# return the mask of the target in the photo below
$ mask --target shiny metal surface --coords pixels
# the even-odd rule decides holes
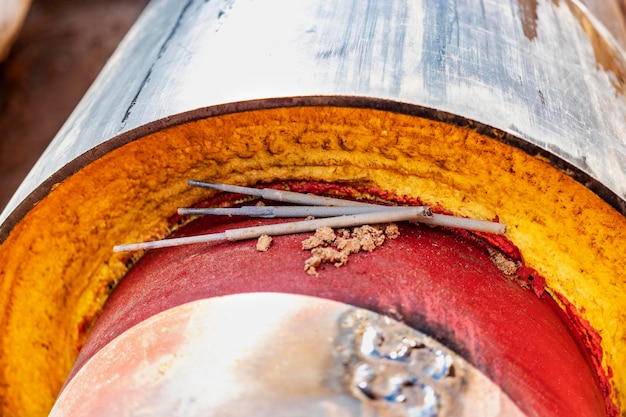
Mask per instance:
[[[65,388],[49,416],[208,416],[424,416],[525,416],[496,385],[461,358],[429,337],[385,316],[333,301],[296,295],[260,293],[250,293],[195,301],[160,313],[140,323],[114,339],[87,362]]]
[[[626,213],[626,84],[624,47],[612,36],[623,31],[623,20],[616,15],[610,32],[589,10],[616,10],[619,6],[611,0],[538,0],[410,1],[302,0],[294,2],[284,0],[248,1],[242,0],[200,1],[153,0],[77,108],[1,214],[0,239],[54,185],[110,149],[165,125],[218,113],[275,106],[335,104],[395,109],[393,102],[415,105],[412,111],[433,108],[440,119],[451,113],[493,127],[523,140],[515,143],[533,154],[552,155],[567,163],[560,168],[587,174],[576,177],[594,189],[607,187],[603,197],[619,210]]]

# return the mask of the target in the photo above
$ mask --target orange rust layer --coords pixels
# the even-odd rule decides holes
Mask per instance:
[[[581,185],[539,159],[468,129],[417,117],[366,109],[318,107],[304,107],[254,111],[214,117],[169,128],[149,135],[105,155],[60,184],[18,223],[0,249],[0,332],[0,415],[45,416],[75,359],[84,334],[80,330],[98,315],[111,289],[127,272],[127,254],[112,254],[112,245],[163,237],[171,231],[168,220],[179,206],[188,206],[211,195],[210,191],[187,187],[186,180],[191,178],[245,185],[283,180],[331,182],[381,189],[398,198],[420,198],[428,204],[439,205],[456,214],[481,219],[498,218],[508,226],[507,236],[522,252],[527,265],[546,278],[547,292],[561,294],[573,311],[594,328],[601,339],[603,370],[626,369],[625,287],[626,219]],[[626,375],[617,372],[611,379],[611,398],[618,404],[626,404]]]

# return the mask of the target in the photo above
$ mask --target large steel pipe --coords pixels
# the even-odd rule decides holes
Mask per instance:
[[[468,287],[452,288],[450,277],[475,264],[491,262],[496,253],[516,268],[510,275],[483,273],[486,288],[509,276],[517,289],[492,299],[518,298],[519,285],[541,315],[532,318],[553,329],[567,329],[551,358],[563,347],[564,359],[591,388],[577,398],[591,414],[624,414],[626,399],[626,332],[624,328],[626,225],[626,125],[624,20],[617,16],[607,25],[606,10],[620,10],[618,2],[561,0],[453,1],[204,1],[152,1],[91,88],[0,216],[0,275],[1,285],[0,398],[2,415],[46,415],[84,345],[99,347],[84,357],[85,370],[112,339],[94,331],[106,301],[128,272],[150,270],[138,254],[113,254],[112,245],[164,237],[190,220],[175,215],[178,206],[238,203],[214,192],[187,187],[187,178],[244,185],[265,185],[394,204],[429,204],[435,211],[507,223],[505,239],[482,235],[462,236],[468,248],[478,239],[480,247],[440,272],[448,294],[468,295]],[[411,298],[416,290],[436,298],[434,290],[419,286],[378,304],[370,301],[375,291],[325,292],[323,287],[281,287],[266,270],[259,289],[241,276],[229,289],[230,293],[276,289],[333,299],[385,312],[406,308],[411,325],[435,333],[486,375],[527,415],[567,415],[570,391],[559,392],[569,375],[566,371],[550,380],[531,377],[543,365],[540,349],[520,353],[520,359],[506,356],[508,335],[491,339],[480,333],[491,326],[516,327],[504,314],[488,316],[491,301],[468,303],[472,316],[492,319],[474,333],[461,331],[466,322],[441,319],[446,302],[430,312]],[[458,235],[452,234],[437,243],[444,253],[458,252]],[[386,284],[372,267],[362,271],[380,292]],[[186,279],[197,279],[201,258],[190,261]],[[486,341],[493,342],[493,357],[476,356]],[[248,265],[233,255],[231,277]],[[544,398],[523,396],[549,386],[552,391]],[[408,248],[421,248],[431,238],[406,242]],[[365,264],[386,258],[373,252],[362,259]],[[328,278],[359,279],[329,269]],[[144,280],[166,270],[158,263]],[[504,376],[509,363],[517,370],[513,379]],[[170,271],[163,281],[172,283],[180,274]],[[443,262],[438,251],[427,264]],[[411,259],[404,259],[401,268],[411,270]],[[167,304],[155,316],[179,306]],[[529,390],[515,391],[515,381]],[[140,311],[147,306],[132,298]],[[546,404],[564,403],[545,411]],[[524,377],[525,363],[533,364]]]

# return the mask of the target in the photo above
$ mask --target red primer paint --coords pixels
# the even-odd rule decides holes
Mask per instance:
[[[543,296],[545,292],[545,278],[540,275],[536,270],[525,265],[522,265],[517,272],[519,281],[521,285],[532,289],[535,294],[539,297]]]
[[[400,224],[401,236],[373,252],[352,255],[347,265],[338,269],[329,264],[320,269],[318,278],[304,273],[304,261],[310,254],[299,247],[307,235],[278,236],[267,253],[256,253],[255,242],[224,242],[150,251],[140,260],[112,294],[77,362],[72,375],[99,349],[126,329],[163,310],[194,300],[236,293],[264,291],[303,294],[336,300],[392,315],[440,340],[459,353],[493,380],[530,416],[591,416],[614,415],[615,405],[607,403],[606,390],[600,391],[596,377],[598,351],[590,352],[596,359],[593,369],[570,328],[572,311],[566,318],[550,297],[537,297],[544,284],[537,272],[524,266],[520,268],[524,281],[533,287],[533,293],[502,274],[492,263],[485,248],[492,241],[488,236],[406,224]],[[381,200],[382,193],[370,188],[348,187],[334,184],[289,182],[270,186],[300,192],[356,197],[366,193]],[[212,218],[207,216],[180,229],[176,236],[216,232],[227,229],[267,223],[271,221],[236,217]],[[418,199],[400,198],[396,203],[421,205]]]
[[[599,386],[604,396],[608,416],[619,416],[619,410],[611,398],[612,387],[610,381],[612,377],[613,373],[609,366],[605,373],[602,365],[603,353],[601,344],[602,340],[601,336],[591,325],[588,321],[581,317],[575,306],[568,301],[564,296],[557,292],[553,292],[553,296],[564,306],[564,310],[559,307],[555,301],[555,309],[570,326],[579,345],[583,347],[583,351],[588,352],[588,358],[596,372]]]

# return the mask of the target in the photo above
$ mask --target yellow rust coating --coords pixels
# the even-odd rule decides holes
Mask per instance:
[[[113,245],[165,237],[168,232],[168,219],[180,206],[188,206],[211,195],[211,191],[186,186],[189,178],[244,185],[281,180],[329,181],[388,190],[391,195],[417,197],[430,204],[439,204],[459,215],[482,219],[498,217],[508,225],[507,237],[521,249],[527,264],[546,276],[548,291],[563,295],[602,337],[603,365],[617,371],[612,380],[615,403],[626,404],[626,327],[626,257],[626,219],[587,189],[538,158],[468,129],[417,117],[366,109],[322,107],[298,107],[255,111],[213,117],[158,131],[110,152],[56,186],[13,230],[0,249],[0,332],[0,416],[46,416],[73,363],[87,327],[100,311],[110,290],[125,275],[128,254],[113,254]]]

